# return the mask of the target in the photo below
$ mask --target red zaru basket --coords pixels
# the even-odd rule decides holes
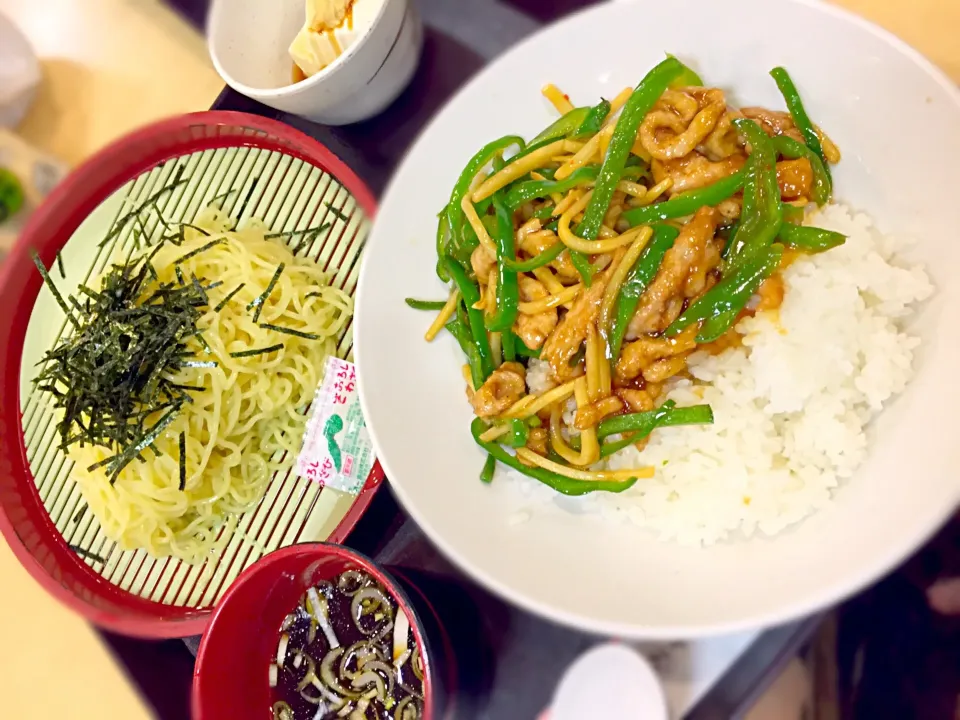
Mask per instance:
[[[274,477],[261,504],[240,516],[237,537],[223,544],[216,556],[195,567],[173,559],[154,559],[142,551],[122,551],[105,536],[69,477],[70,464],[59,449],[52,415],[24,376],[50,344],[38,349],[32,334],[35,323],[50,325],[53,340],[64,332],[63,316],[52,317],[42,299],[48,293],[30,255],[34,249],[49,269],[61,248],[83,280],[96,274],[130,239],[132,228],[124,229],[103,251],[81,237],[104,237],[122,210],[150,198],[177,171],[190,180],[156,201],[168,220],[188,222],[210,199],[231,191],[229,211],[262,218],[278,233],[305,228],[330,219],[330,228],[300,251],[316,260],[330,274],[332,284],[354,295],[363,242],[376,206],[372,195],[359,178],[328,150],[304,134],[278,122],[235,112],[203,112],[169,119],[143,129],[108,146],[75,170],[34,214],[0,270],[0,304],[8,315],[0,325],[0,347],[3,351],[0,384],[0,529],[22,565],[54,596],[96,624],[119,633],[153,638],[189,636],[203,631],[215,602],[240,572],[268,552],[284,546],[309,541],[342,542],[365,509],[384,476],[376,464],[358,497],[341,497],[291,473]],[[349,325],[339,339],[337,355],[350,359],[353,331]],[[65,280],[53,275],[63,291],[72,292],[78,283],[70,272]]]

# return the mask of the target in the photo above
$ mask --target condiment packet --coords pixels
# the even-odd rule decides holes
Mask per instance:
[[[336,357],[329,357],[326,363],[323,379],[315,394],[296,467],[298,475],[321,485],[355,495],[362,489],[375,461],[374,451],[362,414],[357,390],[355,365]]]

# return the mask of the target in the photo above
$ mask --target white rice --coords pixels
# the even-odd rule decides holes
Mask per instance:
[[[907,267],[894,256],[894,240],[874,229],[868,217],[834,204],[810,219],[811,224],[845,233],[849,239],[839,248],[795,261],[785,272],[786,296],[778,314],[766,313],[742,320],[737,329],[744,334],[743,346],[714,356],[699,352],[690,357],[690,372],[697,381],[681,380],[672,383],[668,396],[680,406],[708,403],[714,411],[715,424],[658,429],[642,453],[631,445],[609,459],[609,467],[620,468],[654,465],[657,475],[620,494],[597,493],[563,502],[567,508],[632,522],[656,532],[661,539],[688,544],[710,544],[730,537],[732,533],[774,535],[829,503],[833,489],[855,472],[867,453],[865,427],[891,397],[902,391],[912,375],[913,352],[920,341],[903,331],[903,324],[933,289],[923,267]],[[554,493],[535,489],[536,482],[512,472],[529,500],[549,501]],[[533,362],[527,379],[533,390],[548,383],[545,364]]]

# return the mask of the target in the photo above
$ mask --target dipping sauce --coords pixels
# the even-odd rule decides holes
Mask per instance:
[[[327,720],[338,718],[353,720],[416,720],[423,715],[423,667],[419,649],[406,615],[378,581],[363,571],[347,570],[332,583],[324,581],[311,588],[302,596],[299,605],[283,620],[275,659],[269,669],[274,720]]]

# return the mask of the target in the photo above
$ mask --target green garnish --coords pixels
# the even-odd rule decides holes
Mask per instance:
[[[13,215],[20,210],[24,203],[25,196],[22,184],[15,174],[10,170],[4,167],[0,167],[0,222],[4,222],[9,217]]]
[[[222,238],[218,238],[205,244],[204,245],[185,254],[175,260],[173,264],[177,265],[202,253],[220,244],[225,244],[226,241]]]
[[[341,220],[347,223],[350,221],[350,217],[344,213],[341,209],[335,208],[331,202],[326,202],[324,203],[332,214]]]
[[[163,195],[188,182],[190,178],[181,178],[185,167],[181,165],[175,170],[173,181],[168,185],[159,190],[134,209],[119,218],[103,240],[99,243],[99,247],[104,247],[114,238],[119,235],[130,221],[139,216],[145,210],[156,204]]]
[[[230,357],[235,358],[249,357],[261,354],[264,354],[278,350],[283,349],[284,345],[281,343],[264,348],[258,348],[235,352],[230,352]]]
[[[261,177],[257,176],[253,181],[244,198],[236,215],[238,223],[251,199]],[[233,228],[236,229],[236,223]]]
[[[204,236],[210,236],[210,232],[203,228],[190,223],[182,222],[180,224],[182,231],[186,228],[190,228],[196,230]]]
[[[215,312],[220,312],[226,305],[246,284],[242,282],[224,297],[214,308]]]
[[[54,283],[38,254],[35,250],[31,249],[31,253],[33,260],[41,275],[44,281],[68,319],[75,327],[79,328],[80,324],[74,316],[61,294]]]
[[[39,390],[49,393],[56,408],[64,413],[57,426],[62,450],[76,443],[97,445],[113,451],[114,455],[97,466],[106,466],[113,482],[122,469],[152,444],[190,398],[184,386],[172,381],[182,367],[192,365],[182,359],[194,353],[186,342],[199,333],[197,323],[207,307],[206,292],[199,282],[180,286],[153,280],[148,256],[111,266],[103,277],[99,292],[82,284],[71,301],[79,311],[70,314],[77,331],[65,337],[41,359],[42,368],[35,381]],[[38,269],[55,292],[42,263],[37,256]],[[57,291],[54,296],[66,305]]]
[[[265,323],[261,323],[259,326],[265,329],[271,330],[307,339],[316,340],[320,339],[320,336],[314,333],[306,332],[282,326]]]
[[[185,489],[186,477],[186,434],[182,431],[179,437],[179,490],[182,491]]]
[[[69,548],[82,557],[102,564],[106,564],[106,560],[100,556],[90,551],[84,549],[76,545],[70,544]]]
[[[285,263],[280,263],[263,293],[247,305],[247,310],[256,308],[253,318],[254,323],[258,322],[264,303],[271,293],[285,267]]]
[[[314,233],[318,234],[326,230],[332,226],[332,223],[326,222],[317,227],[307,228],[304,229],[266,234],[263,238],[267,239],[290,238],[309,233]]]
[[[210,200],[209,204],[213,204],[219,201],[224,200],[233,194],[239,192],[240,188],[234,188],[223,193],[216,195]]]

